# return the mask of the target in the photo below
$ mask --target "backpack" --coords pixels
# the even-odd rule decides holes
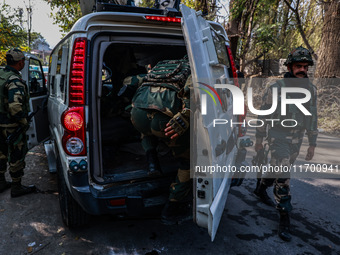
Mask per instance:
[[[158,62],[145,77],[141,85],[137,90],[132,100],[133,107],[157,110],[171,117],[173,117],[176,113],[182,109],[183,102],[179,95],[181,90],[182,91],[191,72],[189,63],[187,57],[179,60],[166,60]]]
[[[159,86],[164,87],[175,90],[178,93],[184,86],[189,75],[190,75],[191,71],[189,63],[187,57],[179,60],[166,60],[158,62],[145,77],[143,82],[141,86]]]

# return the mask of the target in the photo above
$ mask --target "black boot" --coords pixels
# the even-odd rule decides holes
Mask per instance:
[[[147,165],[148,175],[151,176],[156,176],[161,175],[161,169],[159,161],[158,156],[156,149],[151,149],[146,152],[147,161]]]
[[[11,183],[6,181],[5,176],[6,175],[0,174],[0,193],[4,192],[7,189],[11,187]]]
[[[256,189],[254,190],[254,194],[260,198],[263,203],[270,206],[274,206],[274,204],[270,197],[268,195],[266,190],[268,187],[264,184],[262,183],[258,180]]]
[[[34,185],[26,186],[21,185],[21,181],[17,182],[13,182],[12,184],[11,191],[11,197],[17,197],[32,193],[36,192],[36,187]]]
[[[161,222],[166,225],[180,224],[185,221],[190,220],[193,218],[192,212],[193,208],[192,207],[192,203],[188,202],[178,202],[168,201],[162,211],[161,218]]]
[[[279,237],[283,240],[287,242],[291,241],[292,238],[290,232],[290,221],[289,214],[287,213],[280,213],[280,219],[278,233]]]

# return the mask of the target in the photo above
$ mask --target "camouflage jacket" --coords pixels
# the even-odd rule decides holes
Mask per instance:
[[[138,85],[138,88],[132,100],[132,106],[134,107],[146,109],[151,109],[159,111],[171,117],[172,117],[183,109],[186,108],[190,109],[190,89],[192,86],[192,81],[191,76],[189,76],[183,88],[179,90],[175,90],[167,87],[159,86],[139,86],[142,84],[142,80]]]
[[[289,133],[293,130],[300,132],[306,131],[308,138],[309,144],[315,146],[317,138],[318,133],[317,124],[317,98],[316,87],[309,82],[308,89],[311,94],[311,98],[309,102],[303,105],[307,108],[307,110],[313,115],[309,116],[305,116],[295,105],[291,104],[287,105],[287,115],[282,117],[281,112],[281,104],[280,91],[283,86],[285,86],[285,80],[280,80],[275,83],[269,86],[266,90],[262,99],[261,110],[266,110],[271,108],[272,104],[272,91],[274,87],[278,87],[278,101],[277,108],[272,114],[265,116],[258,116],[259,124],[256,130],[256,143],[262,143],[264,137],[267,137],[267,128],[276,130],[281,132],[285,132]],[[287,120],[292,119],[296,121],[296,127],[284,127],[280,124],[282,120]],[[285,121],[286,125],[293,126],[292,122],[291,124],[287,123],[290,121]],[[269,121],[274,119],[276,121]],[[265,125],[259,125],[263,123]],[[289,98],[289,93],[287,97]]]
[[[6,66],[6,68],[0,71],[0,77],[9,77],[7,82],[2,86],[1,91],[1,98],[0,127],[16,127],[20,125],[27,125],[27,117],[30,110],[29,103],[29,94],[28,89],[26,83],[22,79],[21,74],[16,70],[10,66]]]

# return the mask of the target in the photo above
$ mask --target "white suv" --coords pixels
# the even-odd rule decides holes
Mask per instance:
[[[219,23],[205,21],[201,15],[185,6],[181,6],[182,13],[170,12],[156,9],[116,6],[102,3],[107,11],[99,11],[82,17],[52,51],[48,76],[48,114],[50,139],[45,145],[51,171],[57,171],[59,178],[59,196],[63,222],[70,227],[82,225],[88,221],[89,215],[112,214],[142,216],[163,206],[168,198],[168,190],[177,173],[177,163],[165,145],[159,147],[159,154],[163,175],[159,177],[151,177],[147,175],[145,155],[140,142],[140,135],[132,126],[129,115],[130,102],[117,95],[126,76],[146,72],[145,66],[154,65],[160,60],[181,58],[187,54],[190,61],[195,89],[203,82],[212,86],[216,83],[231,83],[230,77],[236,73],[228,44],[228,40],[225,30]],[[198,117],[192,125],[201,137],[193,136],[192,145],[202,144],[200,139],[204,139],[204,146],[214,149],[219,149],[219,155],[207,156],[205,163],[225,165],[235,165],[238,140],[242,130],[238,127],[225,126],[218,136],[214,135],[208,121],[212,118],[236,119],[232,113],[232,95],[221,89],[217,89],[221,97],[221,108],[209,111],[209,115],[202,116],[199,108],[192,109],[193,114]],[[203,175],[194,179],[194,219],[198,225],[208,228],[210,236],[214,239],[227,197],[232,175],[226,172],[222,178],[213,178]],[[195,99],[199,98],[203,90],[194,89]],[[200,151],[194,155],[202,155]]]

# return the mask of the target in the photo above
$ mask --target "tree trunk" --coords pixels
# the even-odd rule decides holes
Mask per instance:
[[[226,27],[227,34],[230,41],[230,48],[233,55],[236,60],[237,56],[237,49],[239,40],[241,35],[240,34],[239,28],[242,16],[242,14],[238,15],[237,17],[233,17],[232,9],[233,9],[234,0],[232,0],[229,5],[230,15],[231,18]]]
[[[336,77],[340,78],[340,26],[340,0],[334,0],[330,2],[324,2],[325,8],[324,23],[322,33],[321,44],[319,50],[319,58],[315,77],[326,78]]]
[[[243,72],[245,67],[245,62],[246,54],[248,53],[249,49],[250,42],[251,38],[251,33],[253,28],[253,24],[254,14],[259,0],[254,0],[250,8],[251,12],[250,13],[250,17],[249,19],[247,32],[245,45],[243,47],[243,52],[240,59],[241,59],[240,71]]]

